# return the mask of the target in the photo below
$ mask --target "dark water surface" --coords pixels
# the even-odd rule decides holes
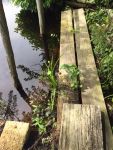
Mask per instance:
[[[3,4],[6,17],[6,19],[9,31],[11,43],[12,45],[14,56],[18,77],[22,86],[26,93],[26,90],[31,90],[33,85],[34,86],[38,87],[38,73],[40,73],[44,58],[44,51],[41,47],[41,41],[39,37],[39,31],[37,15],[36,13],[32,13],[28,11],[24,11],[19,7],[17,7],[13,5],[7,0],[3,0]],[[15,98],[17,99],[17,103],[19,111],[18,114],[19,117],[22,118],[22,112],[25,111],[30,111],[30,108],[23,99],[17,89],[15,88],[14,83],[8,63],[7,59],[8,57],[2,41],[2,38],[0,36],[0,99],[3,99],[7,101],[10,99]],[[56,25],[55,21],[59,18],[54,18],[54,16],[52,16],[53,20],[48,21],[47,16],[46,18],[46,22],[48,23],[47,27],[48,33],[49,38],[48,39],[50,50],[53,49],[56,51],[58,46],[58,36],[56,31]],[[49,16],[50,18],[51,19],[51,16]],[[54,46],[57,45],[56,47]]]

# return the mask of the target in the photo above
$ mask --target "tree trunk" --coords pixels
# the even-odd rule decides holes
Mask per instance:
[[[40,34],[42,41],[43,48],[45,52],[45,56],[47,61],[49,60],[49,53],[47,40],[47,36],[45,30],[45,23],[44,14],[43,1],[41,0],[36,0],[37,8],[39,22]]]
[[[42,0],[36,0],[37,8],[39,21],[40,33],[41,37],[44,33],[45,35],[45,26],[44,23],[45,25],[44,17],[44,13],[43,4]]]
[[[8,28],[5,15],[3,7],[2,0],[0,2],[0,31],[4,46],[4,47],[6,51],[8,63],[12,78],[13,78],[15,88],[17,89],[20,94],[24,99],[28,104],[28,97],[23,88],[19,80],[18,75],[16,69],[16,65],[15,63],[13,51],[10,39]]]

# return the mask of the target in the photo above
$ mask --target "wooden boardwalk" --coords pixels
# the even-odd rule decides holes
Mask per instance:
[[[106,107],[98,75],[92,50],[88,31],[84,13],[84,9],[77,9],[73,11],[69,10],[62,12],[61,19],[61,27],[60,50],[60,54],[59,77],[59,81],[58,106],[57,115],[58,131],[60,128],[59,150],[113,150],[113,137],[111,128]],[[28,133],[29,125],[30,124],[26,123],[7,121],[3,131],[0,138],[0,150],[22,150],[24,144]],[[78,92],[71,89],[70,83],[69,76],[65,70],[60,67],[65,64],[70,65],[75,65],[77,64],[80,71],[80,82],[82,86],[80,94],[82,95],[78,97]],[[80,103],[79,97],[82,101],[82,104],[77,104]]]
[[[105,103],[100,83],[94,58],[90,40],[86,22],[85,18],[84,11],[83,9],[77,9],[72,11],[74,12],[70,14],[70,10],[63,12],[62,13],[61,21],[61,34],[60,53],[60,62],[61,64],[66,63],[74,63],[77,61],[78,66],[80,73],[80,82],[82,86],[81,91],[81,97],[83,108],[87,103],[89,108],[91,104],[92,105],[95,105],[94,106],[99,108],[102,114],[102,122],[99,123],[102,124],[103,137],[104,149],[107,150],[113,150],[113,137],[111,128]],[[68,120],[66,120],[69,116],[69,108],[70,106],[66,106],[67,110],[63,109],[63,113],[61,107],[60,112],[60,116],[61,114],[62,113],[66,115],[67,116],[62,118],[64,123],[64,126],[62,122],[61,127],[61,131],[59,144],[60,144],[59,149],[61,150],[62,149],[63,150],[63,145],[62,140],[70,136],[68,132],[69,131],[75,131],[76,126],[74,122],[74,124],[71,130],[66,130],[65,135],[62,129],[62,127],[65,128],[65,125],[66,127],[68,122],[70,126],[69,128],[71,128],[71,124],[73,124],[73,121],[78,122],[77,118],[76,107],[76,106],[71,107],[72,115],[73,113],[72,119]],[[69,34],[65,33],[68,31],[68,33],[71,28],[74,32],[74,38],[71,34],[71,39],[70,41]],[[60,97],[61,101],[65,102],[69,105],[69,102],[64,100],[64,99],[69,98],[67,93],[66,97]],[[96,147],[91,148],[85,147],[87,148],[83,150],[102,150],[99,148],[94,148]],[[82,150],[81,148],[77,149],[78,148],[69,148],[64,150]],[[75,135],[78,139],[82,136],[75,132],[74,133]],[[70,17],[70,24],[69,26],[67,22]],[[79,125],[82,126],[83,120],[81,123],[79,120]],[[62,60],[62,56],[64,53],[65,57],[63,57],[63,62]],[[65,20],[66,25],[62,24]],[[91,139],[88,139],[88,143],[90,141],[91,143]],[[77,52],[73,52],[74,49]],[[64,135],[68,136],[64,138]],[[69,138],[69,140],[72,140],[72,138]],[[84,120],[84,124],[85,122],[87,120]],[[98,133],[97,135],[97,140],[98,138]],[[93,123],[96,125],[96,122]],[[65,28],[64,32],[63,28]],[[62,104],[62,106],[64,105],[66,104]],[[86,124],[86,128],[88,127]],[[72,141],[69,141],[66,143],[70,142]],[[74,59],[77,58],[77,60]],[[74,44],[72,43],[75,42]],[[68,44],[68,49],[67,47]],[[76,58],[75,56],[76,53]],[[77,104],[72,104],[75,105]],[[90,132],[86,133],[87,134]]]

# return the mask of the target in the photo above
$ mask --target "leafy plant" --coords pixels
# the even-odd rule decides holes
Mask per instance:
[[[33,111],[33,115],[32,120],[34,125],[37,127],[40,134],[46,134],[47,131],[49,127],[54,125],[55,121],[55,101],[57,85],[57,81],[55,77],[55,68],[57,64],[57,61],[54,65],[53,58],[50,62],[49,60],[48,63],[44,65],[46,66],[44,67],[46,67],[42,73],[41,72],[40,78],[39,80],[43,82],[45,82],[46,85],[48,85],[49,91],[50,91],[48,97],[47,95],[47,99],[38,105],[35,104],[35,106],[32,102]]]
[[[108,6],[110,4],[111,0],[100,0],[102,1],[98,0],[95,0],[95,2],[98,6],[105,5],[103,6]]]
[[[71,82],[71,86],[75,91],[77,89],[79,84],[78,79],[79,72],[78,68],[74,65],[63,64],[61,67],[61,69],[65,69],[65,70],[68,74],[69,78]]]
[[[113,37],[113,33],[112,35],[113,30],[113,26],[111,21],[112,19],[109,14],[108,10],[102,9],[98,9],[97,11],[93,12],[87,12],[87,20],[91,34],[91,40],[94,47],[93,48],[97,61],[98,65],[98,72],[101,80],[102,86],[104,91],[113,87],[113,77],[112,79],[113,73],[113,48],[111,40]]]
[[[37,11],[36,10],[36,0],[11,0],[15,5],[19,5],[20,6],[25,10]],[[57,3],[55,4],[59,4],[63,1],[61,0],[43,0],[43,5],[45,8],[49,8],[52,4]]]
[[[91,39],[95,56],[98,69],[98,72],[100,79],[102,87],[103,93],[105,97],[106,102],[110,117],[112,123],[113,109],[113,46],[112,42],[113,36],[113,25],[111,13],[113,13],[113,10],[99,9],[95,11],[87,11],[86,13],[86,17],[89,28],[90,33],[91,35]]]
[[[37,106],[36,105],[32,105],[33,109],[33,119],[32,117],[33,125],[34,125],[38,128],[39,134],[45,133],[46,131],[46,122],[44,116],[43,116],[39,113],[42,113],[42,115],[44,110],[42,110],[42,106],[41,105]],[[36,116],[35,117],[35,115],[36,115]]]

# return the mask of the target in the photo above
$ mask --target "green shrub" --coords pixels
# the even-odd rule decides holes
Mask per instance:
[[[112,19],[110,15],[108,10],[102,9],[97,9],[99,10],[88,12],[86,14],[87,22],[89,26],[89,28],[91,35],[91,39],[93,46],[94,53],[96,58],[98,67],[98,71],[101,81],[104,92],[109,91],[109,89],[113,89],[113,47],[112,42],[113,34],[113,28]]]
[[[25,10],[37,11],[36,10],[36,0],[11,0],[14,4],[20,6]],[[59,4],[63,1],[61,0],[43,0],[43,5],[45,8],[49,8],[51,5],[55,3],[55,4]]]

